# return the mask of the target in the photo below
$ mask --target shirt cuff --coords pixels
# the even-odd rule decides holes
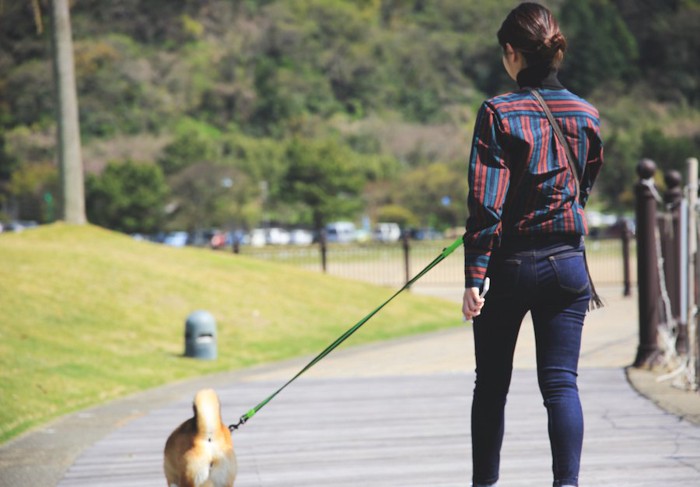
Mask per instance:
[[[480,290],[483,285],[490,258],[490,252],[485,252],[482,250],[472,250],[465,248],[465,288],[478,287]]]

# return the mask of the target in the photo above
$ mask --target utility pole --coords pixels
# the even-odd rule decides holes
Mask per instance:
[[[77,91],[75,78],[71,26],[68,0],[51,0],[53,62],[56,99],[56,112],[58,132],[58,151],[61,185],[61,207],[62,217],[65,222],[73,224],[86,224],[83,168],[78,113]]]

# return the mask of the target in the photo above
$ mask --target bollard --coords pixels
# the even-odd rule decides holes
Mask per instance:
[[[200,310],[192,313],[187,317],[185,328],[185,356],[194,358],[212,360],[217,358],[217,342],[216,323],[214,317],[206,311]]]
[[[670,222],[671,228],[667,229],[670,236],[664,243],[665,250],[664,255],[664,270],[666,274],[666,283],[674,319],[678,325],[676,345],[676,349],[679,354],[687,354],[687,325],[681,318],[681,294],[684,286],[681,280],[681,259],[682,249],[681,226],[680,209],[683,196],[682,186],[682,174],[678,171],[670,170],[665,173],[664,178],[667,188],[663,196],[667,211],[670,215]]]
[[[637,231],[636,235],[637,247],[638,293],[639,321],[639,345],[634,363],[634,367],[651,367],[658,359],[660,353],[657,342],[658,308],[660,291],[655,240],[656,208],[657,203],[651,188],[656,167],[655,163],[649,159],[642,159],[636,169],[641,180],[635,185]]]

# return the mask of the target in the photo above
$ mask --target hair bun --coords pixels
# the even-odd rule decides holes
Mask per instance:
[[[555,51],[559,50],[566,51],[566,40],[561,32],[557,31],[556,33],[551,36],[547,43],[547,46],[550,50]]]
[[[556,68],[560,65],[567,46],[566,39],[559,29],[559,25],[549,9],[537,3],[529,2],[523,2],[512,10],[503,22],[497,34],[499,43],[504,50],[508,43],[515,49],[522,52],[529,66],[544,66]]]

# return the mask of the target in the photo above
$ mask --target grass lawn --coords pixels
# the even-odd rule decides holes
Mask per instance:
[[[95,227],[55,224],[17,234],[0,234],[0,305],[3,315],[0,325],[0,443],[60,415],[148,388],[189,377],[248,366],[318,352],[393,293],[395,289],[375,287],[293,267],[205,249],[173,248],[133,240],[129,237]],[[458,325],[460,312],[451,303],[407,293],[398,298],[346,342],[350,345]],[[184,358],[184,321],[193,310],[206,309],[217,319],[219,358],[213,362]]]

